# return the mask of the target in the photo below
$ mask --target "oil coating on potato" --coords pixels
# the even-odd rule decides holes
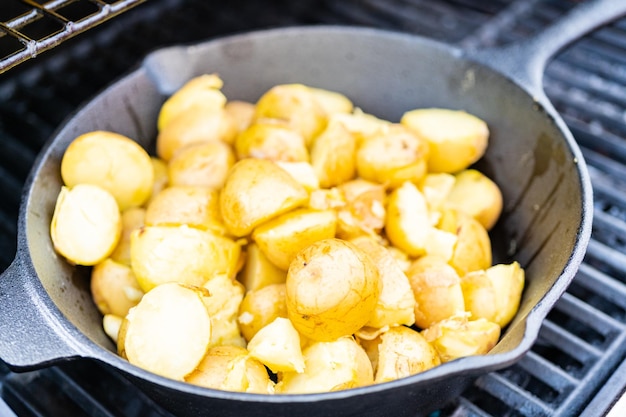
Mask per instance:
[[[108,257],[116,247],[120,238],[122,229],[121,215],[114,197],[109,192],[98,186],[87,184],[80,184],[71,189],[63,186],[57,199],[51,223],[50,230],[52,240],[55,250],[73,264],[90,266],[99,263]]]
[[[236,236],[243,236],[249,234],[256,226],[281,214],[306,204],[308,197],[306,189],[272,161],[251,158],[238,161],[232,169],[220,194],[220,208],[224,222],[229,232]]]
[[[277,387],[277,391],[283,393],[304,393],[327,392],[359,387],[373,383],[373,372],[371,364],[367,355],[361,346],[359,346],[351,336],[346,336],[327,342],[315,342],[308,346],[303,353],[305,364],[304,372],[283,372]]]
[[[272,394],[274,390],[274,384],[270,379],[265,367],[257,360],[251,357],[244,347],[225,345],[210,348],[205,356],[194,371],[185,377],[185,381],[192,384],[220,390],[266,394]]]
[[[338,239],[327,239],[313,243],[298,254],[289,267],[286,283],[286,299],[288,316],[298,331],[308,338],[318,341],[331,341],[339,337],[352,334],[369,321],[377,305],[382,286],[378,271],[368,255],[351,243]]]
[[[249,127],[238,135],[235,140],[235,149],[238,159],[251,158],[255,158],[266,159],[274,161],[297,162],[309,162],[309,154],[302,135],[285,124],[272,120],[265,120],[261,119],[254,123]]]
[[[171,186],[202,186],[218,190],[222,188],[229,171],[235,163],[235,156],[230,146],[222,142],[213,141],[215,142],[200,143],[184,147],[170,160],[167,168],[168,182]]]
[[[138,305],[132,309],[126,317],[127,323],[123,340],[123,349],[130,363],[147,370],[172,379],[181,380],[195,369],[207,351],[211,335],[211,320],[203,301],[201,292],[191,288],[174,283],[168,283],[159,286],[146,293]]]
[[[332,210],[323,211],[307,209],[298,209],[282,215],[261,225],[253,231],[252,238],[268,259],[275,265],[283,270],[287,270],[291,262],[299,252],[313,243],[321,240],[333,238],[336,232],[336,213]]]
[[[287,318],[286,295],[285,283],[279,284],[271,284],[259,289],[247,291],[240,305],[238,320],[241,331],[246,340],[251,340],[254,335],[262,328],[279,317]]]
[[[104,315],[111,314],[121,317],[125,317],[130,309],[138,303],[143,295],[143,291],[141,290],[133,272],[129,266],[116,262],[111,259],[107,259],[93,267],[91,275],[90,288],[93,299],[100,312]]]
[[[489,129],[484,121],[466,112],[446,109],[430,108],[432,109],[419,109],[408,111],[402,116],[401,123],[406,126],[418,136],[428,141],[430,150],[428,161],[428,171],[433,172],[440,172],[455,173],[467,168],[483,156],[488,145]]]
[[[455,182],[447,196],[446,201],[447,205],[468,214],[476,219],[484,226],[486,230],[490,230],[495,224],[501,214],[503,202],[502,194],[498,186],[490,179],[482,173],[474,169],[468,169],[455,174]]]
[[[440,364],[441,362],[437,352],[420,333],[410,328],[403,326],[397,326],[391,328],[380,336],[381,341],[378,347],[378,352],[377,367],[375,377],[375,382],[379,383],[389,381],[423,372]]]
[[[122,211],[130,207],[140,206],[150,197],[154,179],[154,174],[151,159],[147,152],[138,144],[130,138],[116,133],[104,131],[93,131],[79,136],[71,142],[65,152],[61,162],[61,174],[65,185],[71,188],[79,184],[93,184],[102,187],[113,195]]]
[[[224,274],[233,278],[237,271],[241,249],[239,245],[230,239],[206,231],[184,226],[147,226],[134,231],[131,235],[131,264],[141,288],[146,292],[159,285],[168,282],[177,282],[189,285],[201,286],[211,277]]]

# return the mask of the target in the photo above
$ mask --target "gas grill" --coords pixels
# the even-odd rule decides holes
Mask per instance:
[[[80,104],[137,64],[142,55],[163,46],[199,41],[249,30],[297,25],[348,24],[412,33],[471,48],[505,44],[531,35],[574,6],[576,0],[436,0],[297,0],[211,2],[203,0],[76,0],[4,0],[0,12],[0,194],[0,268],[7,268],[16,252],[17,218],[22,188],[34,160],[50,135]],[[626,412],[618,406],[626,386],[626,17],[586,37],[564,50],[547,68],[544,88],[583,149],[594,188],[595,219],[586,258],[571,286],[549,314],[531,351],[518,363],[506,369],[483,376],[449,406],[434,413],[432,417],[623,416]],[[171,417],[125,378],[93,361],[76,361],[26,373],[13,373],[0,361],[0,415],[12,416]]]

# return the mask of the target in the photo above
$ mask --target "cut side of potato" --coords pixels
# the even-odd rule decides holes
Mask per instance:
[[[138,303],[143,295],[143,291],[141,290],[133,272],[129,266],[116,262],[109,258],[94,266],[92,270],[90,285],[91,292],[94,302],[102,314],[112,314],[121,317],[125,317],[130,309]]]
[[[127,324],[124,340],[124,351],[130,363],[157,374],[176,380],[181,380],[195,369],[206,353],[211,336],[211,320],[199,291],[174,283],[169,283],[158,286],[146,294],[138,305],[130,311],[126,318]]]
[[[356,140],[352,134],[340,123],[330,123],[323,132],[318,135],[314,140],[311,149],[311,163],[319,181],[321,187],[328,188],[338,185],[355,177],[356,173]]]
[[[259,120],[238,135],[235,141],[235,149],[238,159],[251,158],[267,159],[274,161],[297,162],[309,162],[309,154],[304,139],[301,134],[296,131],[291,129],[288,125],[271,120]]]
[[[168,179],[168,184],[172,186],[200,186],[218,190],[222,188],[228,174],[235,162],[235,156],[230,146],[222,142],[213,141],[211,142],[194,144],[185,147],[178,152],[169,162],[167,171]]]
[[[73,264],[90,266],[101,262],[111,254],[119,242],[122,230],[122,224],[121,215],[115,199],[109,192],[99,186],[87,184],[80,184],[72,188],[62,187],[57,199],[50,227],[51,237],[55,250]]]
[[[249,342],[247,347],[251,356],[257,359],[275,373],[282,372],[295,372],[300,373],[304,371],[305,365],[301,349],[301,341],[298,333],[290,321],[286,318],[277,317],[276,319],[259,330]]]
[[[479,171],[472,169],[468,169],[460,172],[456,175],[454,184],[447,196],[446,201],[447,205],[464,212],[470,215],[478,221],[488,230],[494,226],[501,214],[503,203],[503,199],[502,194],[498,186],[489,178]]]
[[[426,246],[431,226],[427,204],[424,197],[415,185],[410,182],[405,182],[403,185],[396,189],[390,194],[387,209],[387,213],[385,229],[387,236],[393,245],[404,251],[411,256],[420,256],[426,253]]]

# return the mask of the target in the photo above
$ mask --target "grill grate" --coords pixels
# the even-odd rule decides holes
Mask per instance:
[[[47,1],[42,4],[33,0],[5,0],[11,4],[4,4],[0,16],[0,73],[5,71],[27,60],[35,57],[40,53],[56,46],[62,42],[99,24],[141,3],[146,0],[57,0]]]
[[[574,44],[548,66],[545,76],[545,88],[581,146],[588,164],[595,192],[593,233],[585,261],[570,288],[549,314],[535,346],[521,361],[507,369],[481,377],[465,394],[432,417],[604,416],[615,397],[624,391],[626,380],[620,372],[626,365],[626,64],[626,18]],[[503,0],[487,2],[476,0],[345,0],[339,3],[331,0],[274,1],[261,4],[243,0],[234,0],[216,7],[201,0],[155,0],[114,19],[117,25],[100,25],[87,36],[76,37],[40,58],[0,75],[0,193],[0,265],[6,268],[15,250],[16,225],[20,191],[34,158],[54,129],[81,103],[136,63],[138,57],[160,46],[195,41],[239,31],[297,24],[351,24],[405,31],[471,47],[506,43],[530,35],[575,5],[576,0]],[[71,363],[25,374],[13,374],[0,364],[0,394],[18,415],[33,416],[129,416],[172,417],[158,408],[125,379],[95,363]],[[69,1],[46,2],[49,7]]]

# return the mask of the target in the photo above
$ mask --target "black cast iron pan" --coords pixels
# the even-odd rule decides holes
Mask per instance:
[[[361,28],[339,27],[310,27],[269,30],[214,40],[199,45],[170,48],[152,53],[135,70],[102,92],[70,118],[51,140],[34,167],[25,187],[19,220],[18,251],[14,262],[0,277],[0,357],[16,371],[42,367],[69,360],[95,360],[116,368],[176,415],[239,416],[311,415],[421,416],[458,396],[478,375],[509,366],[522,357],[536,339],[542,320],[570,283],[584,255],[591,231],[592,191],[586,167],[575,141],[541,90],[542,73],[548,59],[571,40],[626,12],[624,0],[604,0],[579,6],[574,13],[532,39],[506,48],[471,52],[410,35]],[[396,121],[404,111],[419,107],[443,107],[467,110],[488,122],[491,132],[489,149],[478,167],[500,184],[505,200],[504,214],[492,234],[496,262],[519,260],[526,270],[527,284],[519,312],[490,355],[464,358],[411,377],[379,385],[325,394],[268,396],[210,390],[159,377],[129,364],[115,354],[113,345],[101,329],[101,318],[90,298],[87,269],[71,267],[53,251],[48,233],[54,204],[61,185],[59,164],[65,148],[77,135],[96,129],[112,130],[134,138],[149,149],[155,139],[157,111],[167,96],[196,74],[218,72],[224,80],[226,97],[253,101],[274,84],[298,82],[342,92],[367,112]]]

